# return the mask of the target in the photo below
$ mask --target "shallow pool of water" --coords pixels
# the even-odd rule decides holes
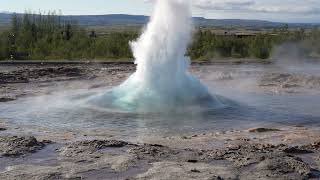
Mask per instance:
[[[318,126],[320,122],[320,95],[313,93],[297,93],[275,94],[266,92],[260,89],[257,85],[257,80],[260,75],[267,71],[279,71],[279,67],[258,65],[224,66],[204,66],[196,67],[194,72],[208,87],[212,94],[225,97],[235,103],[230,104],[223,108],[215,109],[203,109],[189,108],[183,111],[166,113],[140,113],[124,112],[105,109],[101,109],[89,106],[74,97],[85,96],[106,90],[102,88],[94,91],[82,90],[72,90],[61,92],[57,92],[51,95],[44,96],[23,98],[12,102],[0,103],[0,118],[5,120],[12,124],[38,126],[56,130],[96,130],[115,131],[123,136],[128,136],[154,134],[176,134],[195,133],[211,131],[217,131],[248,128],[256,126],[277,125],[306,125]]]

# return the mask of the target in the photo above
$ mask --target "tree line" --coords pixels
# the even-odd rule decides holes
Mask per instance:
[[[78,26],[76,22],[64,20],[54,13],[50,13],[45,15],[37,14],[29,14],[27,13],[22,16],[20,15],[13,15],[11,26],[9,31],[6,31],[0,34],[0,59],[28,59],[32,60],[61,59],[109,59],[132,58],[132,54],[128,42],[137,38],[139,33],[133,32],[113,32],[103,36],[99,37],[93,32],[89,33],[82,27]]]
[[[139,33],[135,31],[113,32],[103,35],[98,35],[93,31],[89,32],[82,27],[78,26],[76,22],[61,19],[61,16],[51,13],[45,15],[39,14],[26,13],[23,15],[13,15],[10,30],[0,33],[0,60],[9,59],[45,60],[50,59],[54,60],[61,59],[75,60],[90,59],[102,59],[106,60],[111,59],[131,59],[133,56],[128,42],[135,40],[138,37]],[[210,60],[216,58],[251,58],[266,59],[270,57],[274,49],[279,45],[285,42],[297,43],[305,51],[306,55],[315,54],[320,54],[320,30],[314,29],[311,33],[307,33],[303,30],[295,31],[290,31],[286,28],[277,31],[246,36],[228,35],[218,35],[210,30],[198,30],[194,35],[193,41],[189,47],[187,54],[194,60]]]
[[[293,31],[289,31],[288,29],[281,29],[279,30],[274,30],[273,32],[257,34],[253,35],[217,35],[213,32],[209,30],[199,31],[194,35],[194,40],[189,49],[189,54],[192,59],[196,59],[205,60],[216,58],[248,58],[269,59],[275,49],[279,46],[284,43],[293,43],[297,45],[304,54],[305,56],[309,56],[314,53],[320,55],[320,32],[317,28],[311,31],[313,32],[307,33],[302,29]]]

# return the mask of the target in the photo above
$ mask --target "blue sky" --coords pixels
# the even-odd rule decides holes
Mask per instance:
[[[193,16],[203,16],[207,18],[213,18],[224,19],[228,18],[245,19],[257,19],[287,22],[315,22],[320,23],[320,0],[193,0]],[[140,14],[149,15],[152,11],[152,0],[0,0],[0,11],[19,12],[23,12],[26,10],[38,11],[39,10],[45,11],[52,10],[61,10],[63,14],[118,14],[122,13],[127,14]]]

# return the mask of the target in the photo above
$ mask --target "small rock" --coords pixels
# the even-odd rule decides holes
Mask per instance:
[[[200,173],[200,171],[196,169],[192,169],[191,172],[196,173]]]
[[[211,180],[225,180],[221,177],[219,176],[215,176],[211,178],[209,179]]]
[[[253,133],[257,133],[270,132],[281,131],[279,129],[267,128],[251,128],[253,129],[249,129],[248,132]]]
[[[0,102],[8,102],[16,100],[16,98],[10,97],[0,97]]]
[[[191,139],[191,138],[186,136],[182,136],[181,139]]]
[[[192,163],[197,163],[198,161],[199,160],[191,159],[189,160],[187,160],[187,162]]]
[[[320,147],[320,141],[316,142],[315,141],[312,145],[314,148],[319,149]]]
[[[236,140],[248,142],[251,140],[248,138],[237,138]]]
[[[290,147],[283,150],[283,151],[287,153],[294,154],[303,154],[314,153],[313,151],[305,149],[302,149],[298,147]]]
[[[51,144],[54,143],[50,140],[43,140],[42,143],[47,144]]]

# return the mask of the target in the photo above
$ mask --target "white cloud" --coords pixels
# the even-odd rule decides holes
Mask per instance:
[[[197,8],[205,10],[223,10],[246,11],[257,12],[270,13],[288,13],[311,14],[320,14],[320,0],[264,0],[193,0],[193,5]]]
[[[209,10],[209,9],[216,10],[232,10],[237,9],[235,10],[245,9],[255,4],[256,3],[252,0],[194,0],[193,2],[194,6],[199,8]]]
[[[226,19],[258,19],[275,21],[288,22],[320,22],[320,0],[191,0],[194,7],[193,15],[198,16],[202,16],[207,18]],[[142,0],[148,4],[157,0]]]

